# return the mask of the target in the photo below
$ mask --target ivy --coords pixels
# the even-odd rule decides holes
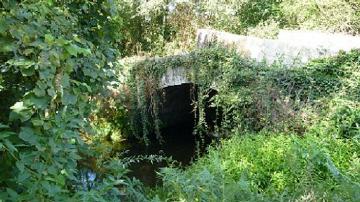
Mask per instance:
[[[147,143],[149,134],[155,132],[159,140],[161,140],[160,128],[161,122],[158,117],[160,102],[158,97],[162,94],[159,86],[161,78],[166,72],[170,68],[182,67],[186,69],[188,80],[195,84],[197,95],[193,95],[194,106],[194,111],[197,111],[195,119],[197,120],[196,126],[193,131],[199,135],[201,142],[204,140],[204,134],[208,132],[209,128],[205,120],[205,107],[207,104],[210,90],[219,90],[226,84],[221,78],[228,68],[234,68],[231,63],[231,59],[235,58],[241,60],[247,60],[237,56],[235,52],[218,47],[208,49],[198,50],[185,55],[181,55],[170,57],[147,59],[143,61],[135,62],[130,73],[130,78],[128,83],[133,92],[136,96],[132,100],[133,105],[132,107],[133,119],[132,123],[135,130],[133,132],[136,137],[138,133],[143,133],[142,140]],[[139,127],[143,127],[142,132],[135,129]],[[248,65],[254,65],[249,62]],[[142,121],[135,121],[140,119]]]
[[[209,91],[214,90],[218,92],[212,99],[212,106],[223,113],[218,113],[217,122],[221,122],[221,127],[215,127],[218,133],[224,136],[239,127],[242,131],[279,130],[289,130],[296,133],[303,134],[305,129],[301,119],[302,110],[307,110],[321,101],[327,102],[339,96],[350,95],[357,101],[356,91],[358,87],[358,80],[359,50],[354,50],[348,53],[341,53],[335,57],[315,60],[304,66],[286,69],[275,66],[269,66],[246,59],[232,51],[217,46],[194,51],[187,54],[170,57],[147,59],[133,63],[131,78],[128,82],[135,97],[131,100],[134,104],[131,110],[133,119],[143,121],[133,121],[133,128],[142,127],[143,131],[134,131],[134,134],[143,132],[142,140],[147,140],[147,136],[161,126],[154,110],[157,111],[156,97],[162,94],[160,84],[161,79],[168,69],[181,67],[186,69],[188,80],[197,86],[197,94],[193,97],[196,125],[193,131],[201,137],[211,130],[205,120],[205,110],[209,97]]]

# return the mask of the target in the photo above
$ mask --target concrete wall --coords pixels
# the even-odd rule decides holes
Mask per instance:
[[[168,68],[166,73],[165,74],[161,79],[159,86],[160,88],[164,88],[170,86],[174,86],[183,84],[188,83],[192,83],[187,79],[186,75],[187,73],[185,68],[181,67],[178,67],[174,68]]]
[[[238,53],[255,60],[259,62],[265,62],[268,64],[272,64],[280,61],[286,66],[299,65],[307,63],[309,60],[322,57],[336,55],[340,50],[347,51],[353,49],[360,48],[360,37],[358,37],[342,34],[331,34],[312,31],[293,31],[281,30],[277,39],[265,39],[249,36],[237,35],[225,32],[207,29],[200,29],[197,33],[197,44],[200,49],[214,43],[218,43],[230,48],[235,48]]]
[[[341,34],[332,34],[313,31],[297,31],[281,30],[277,39],[265,39],[249,36],[238,35],[209,29],[199,29],[197,33],[197,44],[198,48],[204,48],[214,43],[218,43],[230,48],[235,48],[238,53],[253,59],[258,62],[265,62],[270,65],[277,62],[281,62],[282,65],[286,66],[301,65],[306,63],[312,59],[331,56],[338,54],[341,51],[349,51],[352,49],[360,48],[360,37]],[[166,73],[162,78],[159,86],[162,88],[179,85],[186,83],[190,83],[186,76],[187,73],[185,68],[181,67],[177,67],[175,68],[169,68]],[[182,56],[186,57],[186,53]]]

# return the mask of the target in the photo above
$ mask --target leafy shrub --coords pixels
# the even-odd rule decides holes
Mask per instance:
[[[319,29],[342,32],[347,32],[355,34],[360,32],[359,31],[360,26],[359,21],[359,3],[355,0],[346,1],[342,0],[330,0],[312,1],[290,0],[285,0],[281,5],[282,10],[284,14],[284,17],[288,22],[290,26],[311,29]]]
[[[121,33],[117,32],[122,26],[110,1],[98,1],[94,2],[84,1],[20,1],[6,0],[0,2],[0,39],[1,87],[0,96],[5,99],[0,100],[0,157],[1,161],[0,174],[0,199],[7,201],[57,201],[80,200],[86,196],[85,192],[91,192],[91,196],[96,196],[92,200],[109,200],[109,194],[114,198],[121,198],[121,193],[116,187],[124,184],[122,178],[124,172],[109,174],[99,185],[102,189],[87,191],[78,194],[73,182],[78,182],[78,162],[90,156],[96,158],[99,154],[91,153],[88,146],[83,140],[80,135],[89,131],[89,115],[95,106],[91,104],[93,98],[104,89],[113,78],[112,67],[116,58],[119,54],[117,40]]]
[[[360,197],[356,190],[359,188],[359,175],[351,172],[358,166],[357,160],[352,159],[357,155],[358,146],[353,143],[331,138],[324,139],[307,133],[303,139],[295,136],[276,134],[263,134],[234,136],[228,140],[224,141],[220,147],[211,148],[206,156],[184,171],[169,168],[161,170],[165,186],[158,190],[159,196],[165,193],[172,200],[197,201],[195,200],[216,201],[222,200],[229,201],[242,201],[255,200],[259,201],[280,200],[296,200],[311,193],[314,200],[345,200],[356,201]],[[340,156],[337,150],[344,152]]]
[[[182,66],[189,69],[189,80],[201,86],[205,92],[215,86],[219,93],[214,98],[214,105],[222,109],[220,134],[230,137],[219,146],[209,149],[208,154],[184,170],[173,168],[167,168],[162,171],[163,186],[151,191],[150,195],[156,200],[213,201],[242,201],[313,200],[359,200],[359,195],[356,191],[359,187],[359,143],[357,137],[358,131],[358,101],[356,94],[359,84],[359,50],[354,50],[348,53],[341,53],[337,56],[313,61],[303,67],[296,67],[284,69],[276,66],[268,67],[243,58],[230,51],[218,47],[192,52],[186,56],[168,57],[162,60],[147,60],[136,64],[132,73],[142,79],[146,92],[155,92],[157,80],[164,74],[167,68]],[[195,102],[201,103],[207,94],[201,94]]]
[[[148,116],[152,116],[156,121],[156,112],[146,103],[150,100],[155,100],[152,96],[158,96],[159,83],[162,76],[168,68],[183,67],[187,69],[188,80],[202,87],[198,97],[194,100],[196,109],[201,111],[208,91],[214,87],[218,92],[214,99],[213,105],[222,111],[222,115],[217,117],[223,122],[220,130],[226,131],[239,126],[245,131],[259,131],[263,129],[277,131],[290,131],[301,134],[319,117],[317,114],[324,110],[330,101],[340,96],[346,96],[356,101],[357,91],[359,84],[359,50],[354,50],[348,53],[340,53],[337,57],[326,58],[315,60],[302,67],[294,67],[286,69],[275,66],[269,67],[241,57],[234,52],[217,47],[192,52],[184,56],[167,57],[162,59],[146,60],[135,64],[131,73],[133,76],[130,91],[134,96],[132,112],[144,111],[133,116],[146,129],[143,134],[152,130],[156,124],[151,121],[147,122],[142,120],[149,120]],[[200,112],[198,127],[207,127],[202,118]],[[144,92],[139,95],[139,89]],[[137,134],[142,132],[137,130]]]
[[[360,136],[360,111],[357,107],[353,108],[349,106],[345,106],[337,110],[333,117],[334,123],[338,130],[340,137],[347,138],[359,138]]]
[[[253,36],[254,36],[262,38],[266,38],[275,39],[277,36],[280,30],[280,27],[279,22],[278,22],[273,19],[269,19],[256,25],[257,26],[248,29],[247,34]]]

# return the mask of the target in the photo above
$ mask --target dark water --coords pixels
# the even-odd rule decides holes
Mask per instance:
[[[184,123],[175,127],[167,128],[162,131],[162,136],[164,141],[161,145],[155,138],[148,147],[135,141],[128,141],[126,151],[124,157],[135,158],[143,156],[155,155],[163,157],[171,157],[171,159],[176,161],[175,165],[179,167],[185,167],[191,164],[197,157],[205,152],[206,147],[211,142],[210,138],[205,139],[204,143],[197,146],[200,141],[193,133],[193,123]],[[141,181],[145,186],[153,187],[162,183],[157,174],[163,166],[164,167],[169,166],[169,162],[165,160],[151,162],[145,158],[142,160],[132,163],[129,168],[130,172],[128,173],[128,177],[135,178]],[[86,190],[94,189],[95,181],[100,180],[98,174],[90,169],[86,168],[80,169],[79,178],[81,184],[79,188]]]
[[[159,155],[165,157],[170,157],[177,162],[176,165],[182,167],[188,166],[199,155],[203,154],[206,148],[210,143],[212,139],[207,136],[203,138],[193,135],[193,130],[198,116],[198,112],[194,112],[192,104],[193,104],[193,100],[197,93],[197,88],[192,84],[185,84],[177,86],[167,87],[162,90],[165,96],[161,96],[161,106],[159,110],[159,117],[165,127],[162,129],[161,134],[163,141],[161,145],[154,134],[149,138],[151,141],[148,147],[139,143],[138,140],[128,140],[126,143],[127,145],[125,157],[134,158],[140,156]],[[154,186],[161,183],[156,174],[162,167],[168,166],[167,161],[151,162],[148,160],[143,160],[131,164],[130,169],[129,177],[133,177],[138,179],[148,186]],[[209,92],[205,108],[205,118],[211,132],[216,124],[221,124],[216,122],[216,110],[210,107],[211,103],[210,101],[213,96],[217,94],[215,90]],[[93,174],[88,175],[85,171],[85,177],[93,179]]]
[[[200,147],[200,148],[196,146],[197,138],[193,134],[193,127],[189,124],[184,123],[177,126],[166,129],[162,131],[162,136],[164,139],[163,145],[155,141],[147,147],[143,145],[137,144],[130,146],[128,154],[129,156],[146,155],[160,155],[166,157],[170,157],[183,167],[189,165],[192,161],[196,159],[198,153],[203,153],[204,149],[200,149],[206,146]],[[131,171],[129,175],[138,179],[148,186],[153,186],[162,182],[158,178],[156,173],[163,167],[167,166],[167,163],[165,161],[152,163],[145,160],[138,163],[133,164],[130,168]],[[210,143],[207,140],[205,144]]]
[[[166,157],[170,157],[178,162],[183,166],[189,165],[197,156],[197,154],[202,154],[205,150],[206,146],[210,143],[210,138],[205,138],[205,141],[200,141],[199,136],[193,135],[193,130],[198,116],[198,112],[194,112],[193,103],[197,93],[197,87],[192,84],[182,84],[182,85],[167,87],[162,90],[163,96],[161,96],[161,105],[159,111],[159,118],[165,127],[162,129],[161,134],[164,141],[162,145],[154,138],[150,138],[153,140],[148,147],[137,143],[130,143],[128,155],[132,156],[143,155],[161,155]],[[166,167],[166,162],[155,163],[151,163],[147,161],[142,161],[132,166],[130,176],[135,177],[140,180],[146,185],[151,186],[161,183],[157,178],[156,172],[162,167]],[[212,131],[216,118],[216,110],[210,107],[211,103],[210,100],[217,92],[213,90],[214,91],[209,91],[208,100],[206,100],[205,113],[206,123]],[[196,146],[198,142],[200,146]]]

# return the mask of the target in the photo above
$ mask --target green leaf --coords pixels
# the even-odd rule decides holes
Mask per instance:
[[[44,123],[44,121],[40,119],[32,119],[31,122],[32,122],[34,126],[42,126]]]
[[[0,18],[0,33],[4,33],[4,35],[6,31],[8,26],[7,25],[5,18]]]
[[[45,34],[45,42],[50,45],[52,45],[54,41],[54,37],[50,34]]]
[[[14,202],[19,196],[17,192],[9,188],[6,188],[7,193],[8,193],[12,200],[13,198]]]
[[[45,89],[42,89],[38,87],[37,87],[32,91],[34,92],[36,96],[41,96],[39,97],[44,96],[45,96]]]
[[[16,133],[9,131],[2,131],[4,132],[0,132],[0,140],[3,139],[4,139],[13,135],[16,135]]]
[[[72,82],[78,86],[79,87],[85,87],[88,92],[92,92],[91,88],[88,84],[74,80],[71,80],[71,82]]]
[[[73,37],[74,40],[79,43],[83,43],[82,42],[78,35],[76,34],[74,34]]]
[[[46,91],[49,96],[52,97],[56,96],[56,92],[54,88],[52,87],[48,89],[46,90],[48,91]]]
[[[26,68],[28,68],[36,64],[34,61],[29,60],[22,58],[19,58],[15,59],[11,59],[6,62],[6,63],[10,65],[15,66]]]
[[[10,118],[9,116],[10,121],[17,120],[15,119],[19,119],[23,122],[29,120],[33,114],[33,113],[30,108],[25,107],[23,102],[18,102],[13,106],[9,108],[13,110],[12,111],[10,114]]]
[[[47,87],[47,84],[44,82],[40,80],[35,84],[37,84],[35,88],[33,89],[33,93],[34,92],[36,96],[42,97],[46,95],[46,91],[45,91]]]
[[[20,70],[22,74],[22,75],[26,77],[27,76],[31,76],[35,74],[35,69],[30,67],[31,68],[21,68]]]
[[[65,47],[66,51],[71,55],[73,56],[77,56],[79,54],[83,54],[85,56],[91,55],[91,50],[86,48],[82,48],[74,44],[72,44],[70,45]]]
[[[86,48],[81,48],[80,54],[81,52],[84,56],[88,56],[92,54],[90,49]]]
[[[82,70],[85,76],[88,76],[94,79],[98,78],[99,75],[98,72],[93,69],[87,68],[83,68]]]
[[[77,56],[77,55],[79,52],[80,47],[76,46],[78,45],[71,44],[71,45],[65,47],[66,51],[71,55],[73,56]]]
[[[17,113],[21,113],[22,111],[27,109],[27,107],[25,107],[23,102],[17,102],[11,107],[9,108],[11,109],[15,112]]]
[[[18,176],[17,177],[17,181],[20,183],[25,182],[28,178],[32,177],[31,176],[29,172],[20,172]]]
[[[5,139],[4,142],[4,144],[9,151],[9,152],[13,154],[13,153],[18,151],[14,145],[7,139]]]
[[[32,129],[28,127],[22,127],[20,133],[19,132],[19,137],[26,142],[30,143],[32,145],[38,145],[38,139],[36,135]]]
[[[65,74],[61,79],[61,83],[63,88],[67,88],[70,87],[70,79],[69,75]]]
[[[39,75],[41,79],[46,80],[50,78],[54,77],[55,73],[55,69],[53,70],[49,68],[45,68],[47,69],[41,69],[43,70],[39,71]]]
[[[8,129],[9,127],[10,126],[0,123],[0,129]]]
[[[23,161],[18,161],[16,162],[16,166],[22,174],[22,172],[24,172],[25,167],[23,163],[21,162]]]
[[[47,108],[48,105],[50,101],[51,100],[47,97],[39,97],[34,94],[36,93],[30,93],[24,97],[24,101],[26,105],[31,106],[33,106],[38,109],[43,109]]]
[[[28,56],[32,53],[34,53],[34,49],[30,48],[26,49],[25,49],[23,53],[24,55]]]
[[[72,105],[76,104],[77,100],[77,96],[74,95],[66,91],[65,90],[63,97],[62,96],[62,101],[64,105]]]
[[[68,40],[63,39],[65,38],[58,38],[60,39],[56,39],[55,42],[57,45],[62,46],[69,44],[71,42]]]
[[[4,37],[0,37],[0,52],[13,52],[11,51],[15,50],[16,46],[15,43],[13,43],[11,39]]]

